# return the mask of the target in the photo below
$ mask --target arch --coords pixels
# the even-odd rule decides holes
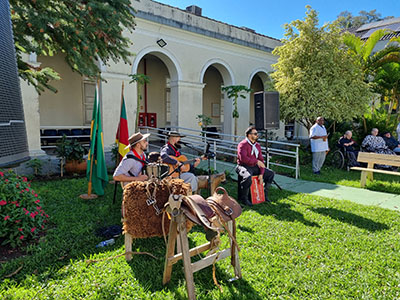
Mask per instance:
[[[178,61],[173,54],[168,51],[164,49],[159,47],[152,46],[143,49],[137,54],[134,60],[132,68],[132,74],[138,73],[137,72],[138,67],[141,60],[145,55],[149,54],[153,55],[157,57],[166,65],[168,70],[171,77],[171,81],[177,81],[182,80],[182,71]]]
[[[265,68],[258,68],[252,72],[249,78],[247,87],[250,88],[252,80],[253,80],[254,76],[258,75],[261,79],[263,83],[263,84],[270,78],[268,74],[268,70]]]
[[[200,74],[199,82],[203,82],[205,73],[210,66],[212,66],[216,68],[220,73],[223,79],[224,83],[224,85],[234,85],[235,83],[234,74],[231,68],[228,63],[227,63],[221,59],[212,59],[208,61],[207,61],[205,65],[203,67]]]

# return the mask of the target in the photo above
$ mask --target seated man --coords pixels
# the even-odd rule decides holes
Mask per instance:
[[[398,141],[392,136],[390,132],[385,132],[382,136],[388,148],[392,150],[398,154],[400,154],[400,145]]]
[[[352,132],[349,130],[345,132],[345,134],[339,139],[338,144],[339,148],[342,148],[346,150],[349,160],[349,165],[352,166],[359,166],[359,164],[357,161],[358,151],[354,148],[358,145],[356,143],[352,138]]]
[[[145,134],[143,135],[139,132],[129,137],[129,145],[125,148],[130,148],[130,150],[124,157],[116,169],[113,175],[113,180],[121,182],[124,186],[130,182],[135,181],[144,181],[148,179],[148,176],[143,174],[142,170],[147,163],[146,156],[144,152],[147,150],[148,144],[147,137],[151,134]]]
[[[163,162],[167,164],[178,167],[183,163],[181,163],[172,157],[178,157],[182,154],[178,151],[181,147],[179,143],[180,139],[185,136],[175,131],[170,131],[168,134],[168,140],[167,144],[162,147],[160,151],[160,155]],[[183,179],[185,183],[190,183],[193,194],[198,190],[198,179],[192,172],[186,172],[179,174],[179,178]],[[197,167],[201,159],[197,158],[192,166],[193,167]]]
[[[246,205],[253,205],[249,199],[249,192],[252,182],[251,176],[258,175],[261,182],[264,182],[264,190],[266,203],[271,201],[268,198],[268,189],[272,182],[274,177],[274,172],[266,168],[263,157],[260,144],[257,142],[258,136],[257,130],[252,126],[247,129],[245,133],[246,134],[246,138],[238,144],[237,153],[237,161],[238,165],[236,169],[242,180],[238,182],[239,186],[239,193],[238,197],[240,201]]]
[[[379,131],[376,127],[371,130],[371,134],[365,137],[362,143],[362,147],[364,147],[365,148],[367,152],[374,152],[380,154],[390,154],[394,155],[395,154],[386,144],[383,138],[379,136],[378,135]]]

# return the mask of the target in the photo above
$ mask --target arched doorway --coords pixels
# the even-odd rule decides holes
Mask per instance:
[[[250,125],[254,125],[255,123],[254,99],[254,93],[261,92],[265,90],[265,83],[270,80],[269,77],[266,72],[262,71],[255,71],[250,78],[250,82],[249,87],[250,87],[252,91],[250,95],[250,99],[249,104],[250,102],[250,106],[249,113],[250,111],[249,121]]]
[[[211,118],[212,122],[208,127],[213,127],[224,133],[231,134],[232,132],[232,101],[226,97],[226,95],[221,91],[221,87],[225,85],[226,86],[234,84],[233,74],[229,66],[224,62],[217,60],[211,60],[202,69],[200,81],[204,84],[202,100],[202,114]]]
[[[144,50],[137,55],[133,65],[132,74],[143,74],[149,77],[150,83],[142,85],[137,85],[138,93],[141,97],[139,105],[140,123],[141,125],[153,127],[165,127],[176,126],[178,119],[178,94],[176,86],[173,82],[178,82],[181,76],[181,72],[176,60],[172,55],[164,50],[150,48]]]
[[[151,54],[146,54],[139,62],[137,70],[137,74],[143,74],[149,77],[150,81],[148,84],[140,85],[138,83],[138,95],[141,95],[141,99],[137,99],[140,102],[139,109],[141,120],[140,124],[145,126],[156,127],[165,127],[171,125],[171,113],[170,80],[170,75],[168,69],[161,59]],[[147,114],[145,118],[143,114]]]

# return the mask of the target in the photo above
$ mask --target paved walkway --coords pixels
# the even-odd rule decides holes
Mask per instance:
[[[367,205],[373,205],[392,210],[400,211],[400,195],[371,191],[366,189],[360,188],[349,187],[326,183],[307,181],[284,176],[280,175],[276,175],[275,178],[276,182],[285,190],[291,191],[297,193],[303,193],[341,200],[348,200],[357,203]],[[233,164],[223,163],[218,163],[217,169],[221,172],[225,169],[232,174],[232,177],[237,178]],[[204,164],[203,168],[207,167]]]

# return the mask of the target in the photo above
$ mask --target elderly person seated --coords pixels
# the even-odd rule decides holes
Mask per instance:
[[[381,154],[396,154],[390,149],[389,149],[385,142],[383,138],[379,136],[378,135],[379,132],[377,128],[373,128],[371,131],[371,134],[365,137],[362,143],[362,147],[366,149],[366,151],[371,152],[373,152]]]
[[[359,166],[359,164],[357,161],[358,151],[354,148],[358,145],[357,144],[352,138],[352,131],[349,130],[345,132],[345,134],[339,139],[338,143],[338,147],[346,150],[348,157],[350,166]]]
[[[382,136],[388,148],[392,150],[397,154],[400,154],[400,145],[398,141],[392,136],[390,132],[385,132]]]

